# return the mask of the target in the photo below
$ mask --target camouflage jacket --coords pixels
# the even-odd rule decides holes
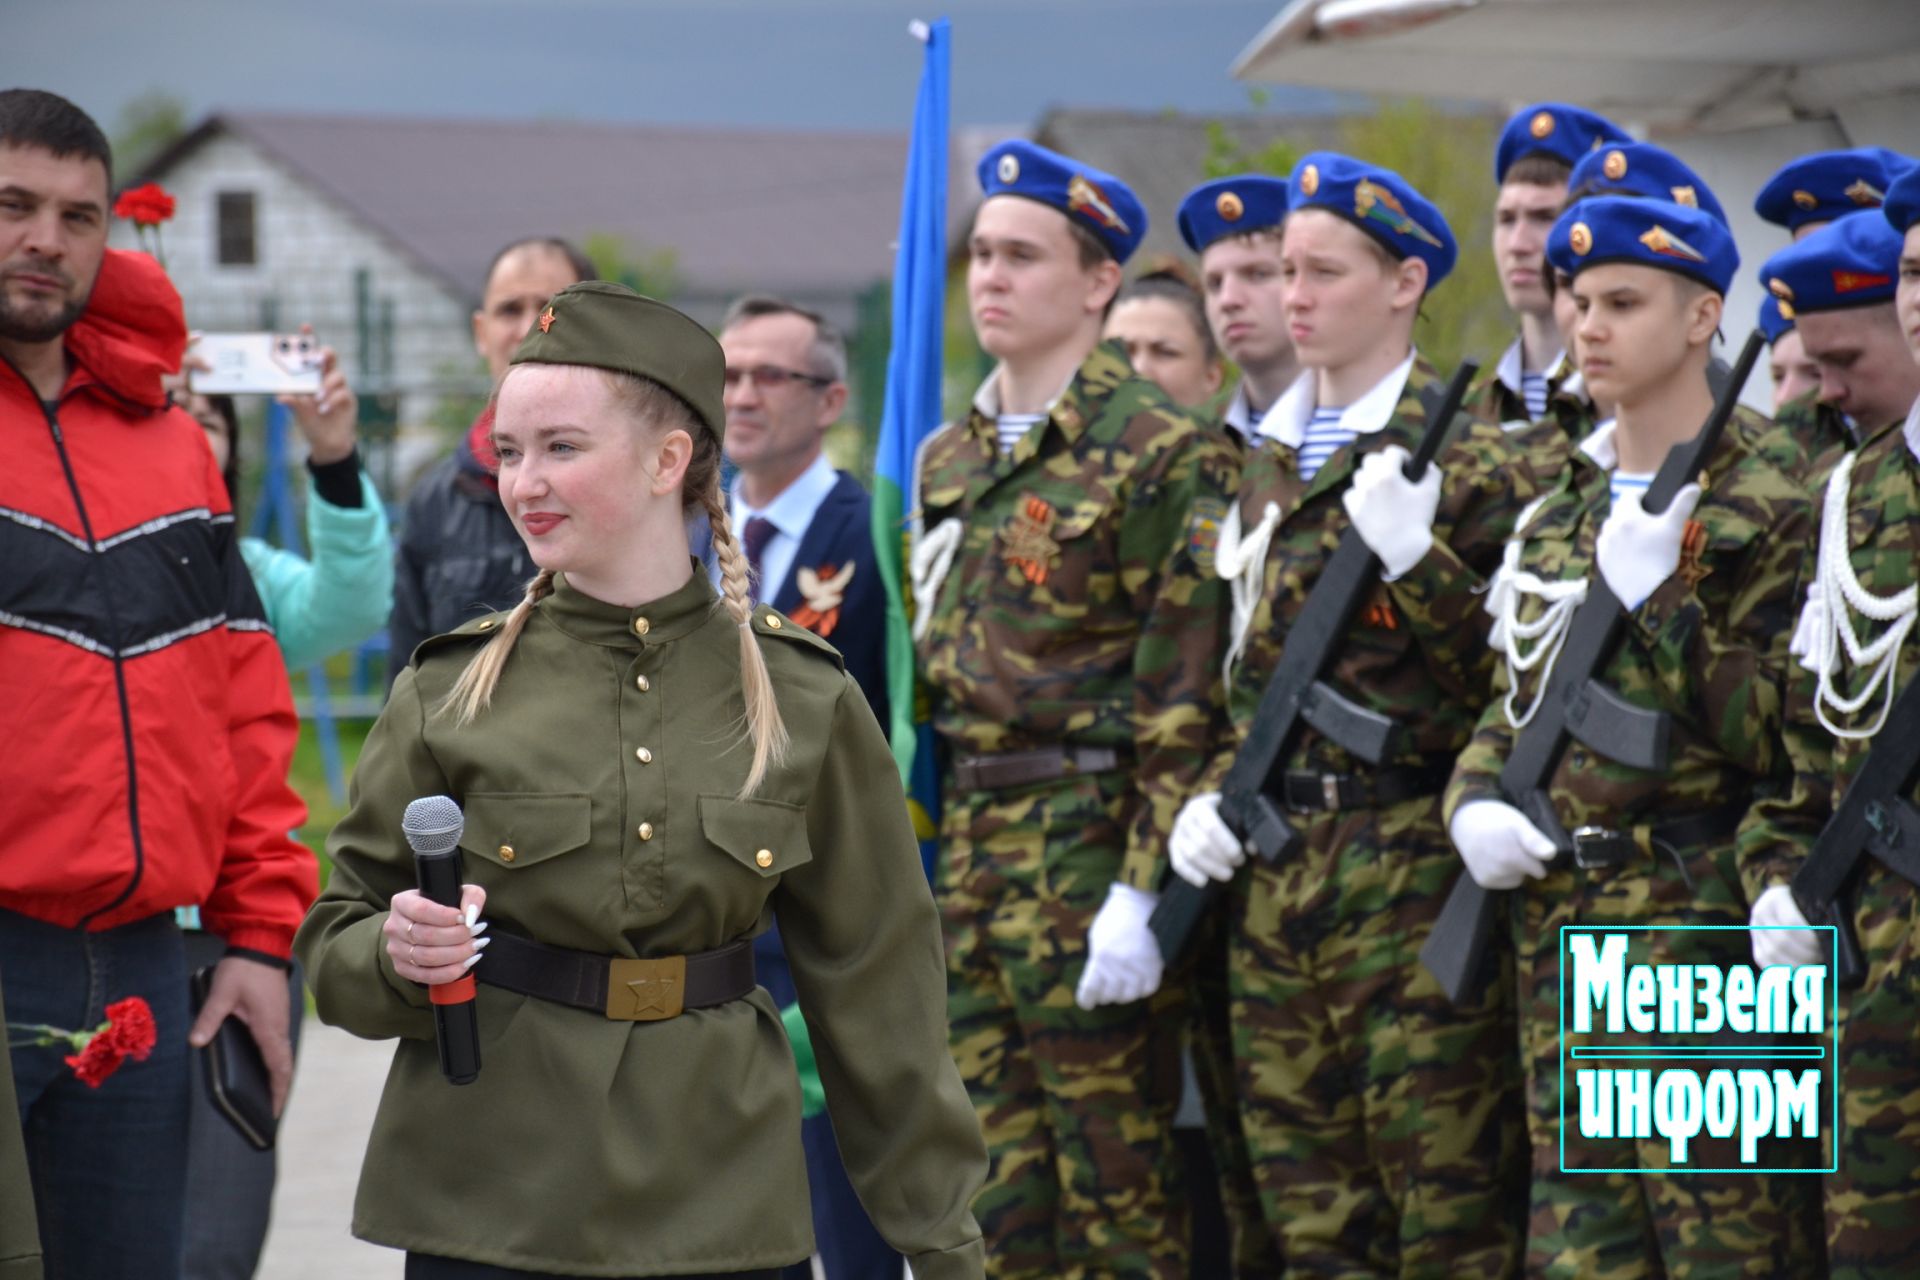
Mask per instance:
[[[1788,767],[1780,740],[1784,680],[1803,550],[1811,539],[1810,505],[1797,483],[1757,455],[1747,434],[1727,431],[1704,468],[1705,490],[1688,525],[1679,569],[1629,614],[1624,640],[1597,678],[1634,705],[1666,712],[1671,718],[1668,769],[1653,773],[1611,761],[1575,742],[1565,751],[1550,784],[1555,813],[1568,831],[1587,824],[1624,830],[1680,819],[1749,800],[1757,784],[1783,787]],[[1613,447],[1610,437],[1597,437],[1584,446],[1519,532],[1518,567],[1550,583],[1598,578],[1593,544],[1611,506],[1609,484]],[[1447,817],[1469,800],[1501,798],[1497,779],[1515,738],[1507,703],[1523,718],[1536,700],[1545,663],[1523,674],[1516,692],[1504,660],[1495,681],[1496,695],[1458,762],[1446,802]],[[1542,616],[1541,600],[1530,596],[1517,609],[1523,625]]]
[[[1810,494],[1816,493],[1840,458],[1854,447],[1854,437],[1843,416],[1832,407],[1819,402],[1817,391],[1804,394],[1778,407],[1773,420],[1758,435],[1755,449],[1778,469],[1800,481]]]
[[[978,409],[927,439],[917,467],[922,526],[935,533],[945,521],[959,521],[961,542],[937,592],[917,655],[932,696],[934,727],[956,753],[989,753],[1065,743],[1116,748],[1130,761],[1139,809],[1131,818],[1122,879],[1143,891],[1156,889],[1175,812],[1196,781],[1216,722],[1227,588],[1212,572],[1214,541],[1236,478],[1237,453],[1220,432],[1172,405],[1153,383],[1134,376],[1117,342],[1095,349],[1046,418],[1002,455],[992,419]]]
[[[1741,830],[1738,848],[1743,876],[1756,884],[1784,883],[1818,834],[1872,747],[1872,739],[1835,738],[1815,713],[1816,676],[1794,661],[1784,735],[1794,774],[1790,793],[1756,803]],[[1920,581],[1920,467],[1900,425],[1884,428],[1859,446],[1848,480],[1847,519],[1848,561],[1864,589],[1880,597],[1893,596]],[[1894,667],[1894,693],[1920,675],[1920,632],[1909,632]],[[1841,717],[1830,707],[1826,718],[1852,730],[1869,728],[1885,704],[1878,692],[1852,717]],[[1867,674],[1846,661],[1844,649],[1832,684],[1845,697],[1863,688]],[[1887,629],[1854,613],[1851,619],[1863,642],[1870,643]],[[1806,580],[1813,578],[1815,545],[1808,539]],[[1824,517],[1831,493],[1820,493],[1817,507]],[[1920,786],[1909,795],[1920,800]]]
[[[1505,435],[1493,424],[1458,414],[1438,461],[1444,475],[1430,552],[1402,577],[1378,584],[1324,678],[1344,696],[1399,723],[1391,765],[1451,758],[1464,744],[1488,692],[1494,658],[1487,648],[1483,593],[1518,511],[1535,493],[1538,482]],[[1395,444],[1415,450],[1428,416],[1421,394],[1437,398],[1445,387],[1432,367],[1416,357],[1385,425],[1333,453],[1308,483],[1300,478],[1295,447],[1268,437],[1244,459],[1238,518],[1243,534],[1258,527],[1270,503],[1280,513],[1260,573],[1261,589],[1228,690],[1232,722],[1207,777],[1207,789],[1216,789],[1249,730],[1264,687],[1280,659],[1288,631],[1350,524],[1342,499],[1364,455]],[[1367,767],[1310,728],[1304,728],[1291,755],[1297,766],[1338,773]],[[1288,395],[1311,395],[1311,372]]]
[[[1577,373],[1552,385],[1547,413],[1530,426],[1517,428],[1510,434],[1515,443],[1525,451],[1537,474],[1543,477],[1555,477],[1568,466],[1580,446],[1600,424],[1595,406],[1585,391],[1583,378]],[[1804,456],[1791,466],[1782,462],[1781,431],[1771,419],[1742,403],[1736,407],[1728,429],[1749,438],[1755,451],[1784,473],[1801,480]]]
[[[1469,414],[1507,429],[1533,420],[1522,392],[1506,380],[1509,376],[1517,381],[1522,375],[1521,341],[1517,338],[1494,361],[1483,363],[1470,389],[1463,407]],[[1569,359],[1564,354],[1547,372],[1549,404],[1575,371]]]

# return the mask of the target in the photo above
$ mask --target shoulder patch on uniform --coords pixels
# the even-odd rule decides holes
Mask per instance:
[[[1227,507],[1224,499],[1211,495],[1203,495],[1196,498],[1191,509],[1188,530],[1189,551],[1202,574],[1213,575],[1216,565],[1216,555],[1221,526],[1226,516]]]
[[[756,635],[783,639],[815,649],[828,657],[844,672],[844,659],[836,647],[770,606],[759,606],[754,610],[752,627]]]
[[[428,637],[419,644],[408,660],[413,661],[441,648],[451,648],[457,644],[488,640],[505,625],[510,611],[502,611],[483,617],[474,619],[453,630]]]

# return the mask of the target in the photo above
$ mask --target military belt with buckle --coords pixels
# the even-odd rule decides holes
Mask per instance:
[[[1121,764],[1120,753],[1111,748],[1064,745],[1016,751],[957,757],[952,766],[955,785],[961,791],[992,791],[1079,776],[1110,772]]]
[[[611,1020],[656,1021],[675,1017],[687,1009],[714,1006],[745,997],[755,989],[756,978],[751,939],[743,939],[714,950],[683,955],[643,958],[609,956],[555,947],[495,931],[485,959],[473,972],[482,983],[600,1014]]]
[[[1591,870],[1622,866],[1641,855],[1643,848],[1660,847],[1673,856],[1683,875],[1688,875],[1683,853],[1724,839],[1734,832],[1745,813],[1746,805],[1736,802],[1698,814],[1638,829],[1644,833],[1647,842],[1644,847],[1635,829],[1620,830],[1593,825],[1579,827],[1571,833],[1574,863],[1582,869]]]
[[[1389,768],[1350,774],[1291,768],[1280,776],[1277,798],[1292,812],[1334,812],[1388,807],[1418,797],[1436,795],[1443,791],[1451,773],[1451,764],[1437,764]]]

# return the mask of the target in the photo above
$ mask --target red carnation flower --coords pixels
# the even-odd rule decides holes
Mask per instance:
[[[174,197],[156,183],[148,183],[123,192],[115,203],[114,212],[117,217],[134,221],[137,227],[156,227],[174,217],[176,204]]]
[[[141,997],[129,997],[107,1007],[107,1021],[87,1035],[80,1053],[64,1058],[79,1080],[90,1087],[97,1088],[118,1069],[125,1059],[144,1060],[149,1056],[157,1040],[157,1029],[149,1005]]]

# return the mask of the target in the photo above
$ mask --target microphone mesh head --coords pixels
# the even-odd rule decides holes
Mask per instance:
[[[419,853],[436,854],[449,852],[457,845],[464,828],[464,815],[458,803],[444,795],[417,798],[406,807],[401,828],[411,848]]]

